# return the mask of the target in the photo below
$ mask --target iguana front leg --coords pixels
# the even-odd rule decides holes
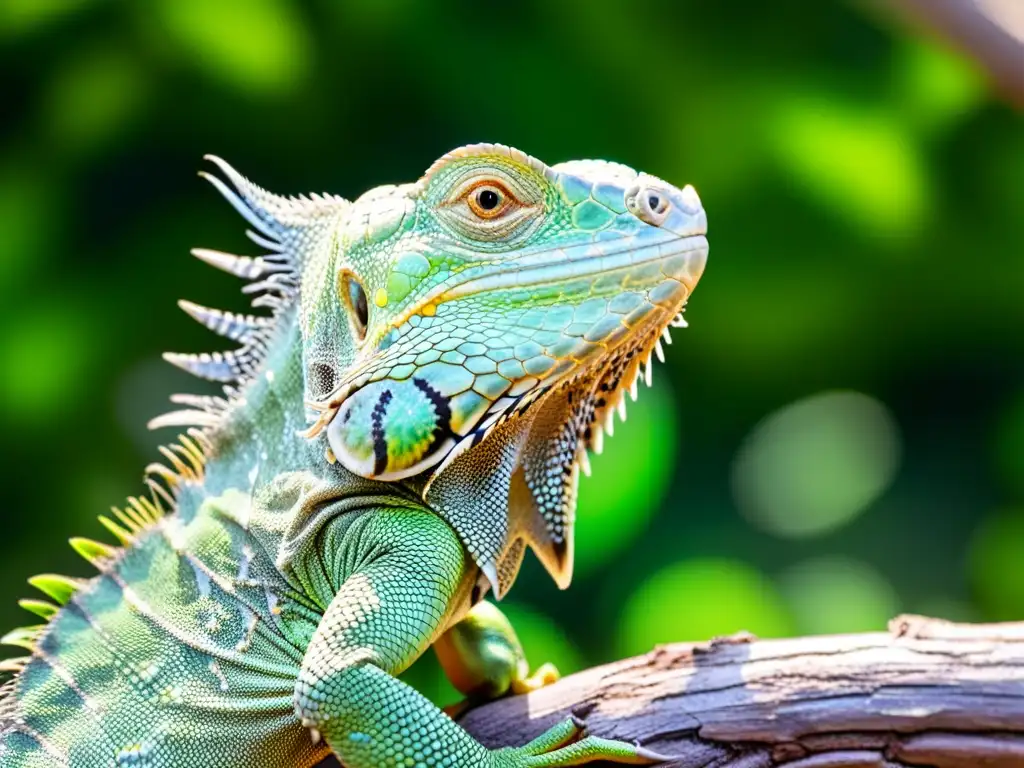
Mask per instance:
[[[393,677],[424,651],[444,627],[468,567],[465,552],[454,532],[440,518],[424,510],[381,510],[360,532],[352,550],[331,559],[347,571],[307,650],[295,691],[296,712],[306,725],[317,730],[347,768],[381,768],[399,765],[448,766],[470,768],[516,768],[576,765],[600,758],[636,763],[657,762],[658,756],[628,744],[586,737],[565,746],[580,735],[580,724],[569,720],[524,747],[488,750],[418,692]]]

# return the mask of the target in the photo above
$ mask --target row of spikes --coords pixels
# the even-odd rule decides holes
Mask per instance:
[[[105,572],[120,555],[124,548],[133,545],[142,533],[154,525],[174,506],[177,493],[184,483],[202,483],[206,456],[211,447],[207,436],[201,430],[193,429],[168,446],[159,447],[167,463],[156,462],[147,466],[145,482],[150,490],[150,496],[129,497],[124,508],[112,507],[110,516],[101,515],[98,522],[118,540],[119,547],[83,537],[73,537],[69,542],[73,549],[101,572]],[[43,623],[17,628],[0,637],[0,644],[14,646],[33,652],[47,624],[83,585],[86,580],[55,574],[41,574],[29,578],[28,582],[51,600],[23,599],[18,602],[21,607],[43,619]],[[0,660],[0,672],[20,672],[31,656]]]
[[[661,332],[647,351],[646,357],[636,363],[627,387],[620,387],[615,394],[617,399],[604,408],[603,421],[595,420],[593,426],[589,445],[580,444],[579,461],[581,470],[586,477],[592,475],[587,449],[598,455],[602,454],[605,434],[613,437],[615,417],[617,414],[620,421],[625,422],[627,418],[627,407],[626,394],[635,403],[638,398],[641,377],[648,388],[653,385],[653,367],[652,354],[662,363],[666,362],[662,344],[671,345],[672,341],[670,328],[687,328],[682,310]]]
[[[241,314],[205,307],[189,301],[180,301],[179,306],[190,316],[210,330],[240,345],[232,351],[193,354],[165,353],[164,359],[189,373],[224,385],[224,397],[200,396],[184,394],[171,396],[172,402],[187,407],[160,416],[150,421],[149,427],[153,429],[171,426],[213,428],[237,398],[241,389],[257,372],[265,357],[281,311],[298,295],[300,266],[295,256],[295,244],[289,241],[299,223],[347,203],[340,198],[324,195],[290,198],[274,195],[252,183],[219,158],[209,156],[230,183],[205,172],[199,173],[253,226],[245,232],[252,241],[267,251],[264,255],[253,257],[235,255],[208,249],[193,249],[192,254],[205,263],[247,281],[241,292],[253,296],[252,307],[270,309],[270,315]]]
[[[243,257],[198,248],[192,253],[205,262],[237,276],[256,280],[243,288],[243,293],[259,293],[252,306],[270,306],[273,312],[266,316],[235,313],[206,307],[182,299],[178,304],[188,315],[213,332],[239,344],[239,348],[231,351],[195,354],[165,353],[164,359],[176,366],[198,377],[239,388],[253,375],[265,356],[270,338],[276,323],[279,308],[293,299],[297,292],[296,278],[287,262],[266,257]],[[179,421],[169,422],[167,417],[161,417],[153,427],[183,424]],[[212,404],[216,413],[218,402],[197,404],[204,412]],[[207,426],[209,422],[204,421],[198,426]]]

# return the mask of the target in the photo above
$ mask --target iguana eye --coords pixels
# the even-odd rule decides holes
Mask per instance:
[[[467,203],[474,214],[482,219],[489,220],[498,217],[514,204],[510,193],[498,184],[486,183],[472,189],[467,196]]]
[[[495,170],[474,168],[471,172],[460,177],[443,190],[442,202],[438,203],[435,210],[441,224],[455,232],[462,240],[470,240],[476,245],[495,250],[510,248],[527,237],[544,216],[544,192],[538,180],[527,174],[519,176],[511,174],[506,175]]]
[[[359,340],[365,338],[368,322],[368,301],[364,290],[360,282],[350,273],[343,273],[341,280],[342,295],[347,303],[353,327]]]

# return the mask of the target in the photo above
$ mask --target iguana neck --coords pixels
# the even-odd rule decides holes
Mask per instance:
[[[298,552],[310,548],[319,528],[329,516],[320,515],[325,505],[341,511],[383,504],[422,505],[419,494],[407,484],[384,483],[359,477],[325,457],[324,440],[312,441],[302,435],[308,423],[304,398],[301,334],[296,307],[282,307],[275,313],[276,325],[266,339],[266,353],[259,366],[233,394],[218,422],[205,430],[206,463],[200,481],[183,485],[178,507],[186,516],[208,497],[220,496],[231,490],[244,492],[251,500],[254,513],[262,504],[278,505],[281,490],[295,488],[295,475],[302,474],[301,483],[308,489],[316,489],[305,496],[317,502],[301,501],[292,512],[292,521],[281,533],[279,566],[285,566]]]
[[[299,434],[305,425],[302,378],[300,335],[294,307],[279,312],[278,322],[268,345],[266,359],[234,397],[218,423],[207,430],[209,444],[203,488],[210,494],[220,494],[229,487],[251,492],[277,475],[310,466],[311,446]]]

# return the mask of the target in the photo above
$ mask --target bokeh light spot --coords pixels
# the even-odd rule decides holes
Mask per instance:
[[[984,81],[976,66],[963,56],[930,41],[909,41],[901,47],[896,68],[898,104],[914,124],[927,131],[940,130],[970,113],[983,102],[985,95]]]
[[[849,223],[855,230],[884,239],[916,233],[926,221],[931,203],[925,165],[916,145],[895,115],[839,102],[832,96],[781,97],[776,117],[769,125],[771,145],[787,176],[814,201]]]
[[[41,306],[34,311],[25,315],[17,325],[8,327],[6,336],[0,339],[0,354],[4,361],[4,374],[0,379],[0,406],[12,422],[22,424],[35,424],[62,414],[62,408],[74,405],[76,400],[71,396],[76,382],[81,381],[98,347],[90,343],[87,324],[74,316],[66,306]]]
[[[798,634],[834,634],[852,632],[884,630],[889,620],[900,612],[899,601],[893,588],[879,572],[866,563],[846,557],[821,557],[798,563],[783,574],[779,581],[781,591],[793,614]]]
[[[1024,511],[1013,510],[994,515],[986,519],[975,533],[970,544],[968,571],[978,601],[988,620],[998,621],[1009,620],[1020,620],[1024,615],[1024,580],[1020,576],[1024,562]]]
[[[126,127],[142,106],[146,83],[140,64],[122,52],[105,45],[78,53],[73,64],[59,71],[48,93],[47,116],[58,146],[63,148],[90,149],[113,137]]]
[[[294,5],[279,0],[220,0],[214,3],[203,0],[162,0],[159,4],[161,28],[180,48],[183,59],[201,68],[211,76],[239,90],[257,93],[286,92],[305,76],[310,67],[309,52],[315,47]]]
[[[590,456],[593,475],[580,479],[575,539],[575,571],[579,576],[589,573],[632,544],[645,530],[652,515],[657,512],[668,488],[676,461],[678,431],[675,406],[666,381],[642,392],[637,402],[628,401],[628,420],[616,424],[614,436],[605,439],[603,454]]]
[[[663,568],[639,586],[630,597],[620,618],[617,651],[621,657],[645,653],[658,644],[681,641],[698,641],[746,630],[764,638],[792,635],[794,622],[774,585],[765,576],[748,564],[737,560],[708,558],[683,561]]]
[[[897,472],[901,450],[898,427],[882,403],[856,392],[826,392],[794,403],[766,417],[747,437],[734,462],[732,474],[733,493],[738,507],[751,522],[775,535],[797,538],[824,534],[837,528],[859,515],[887,489]]]

